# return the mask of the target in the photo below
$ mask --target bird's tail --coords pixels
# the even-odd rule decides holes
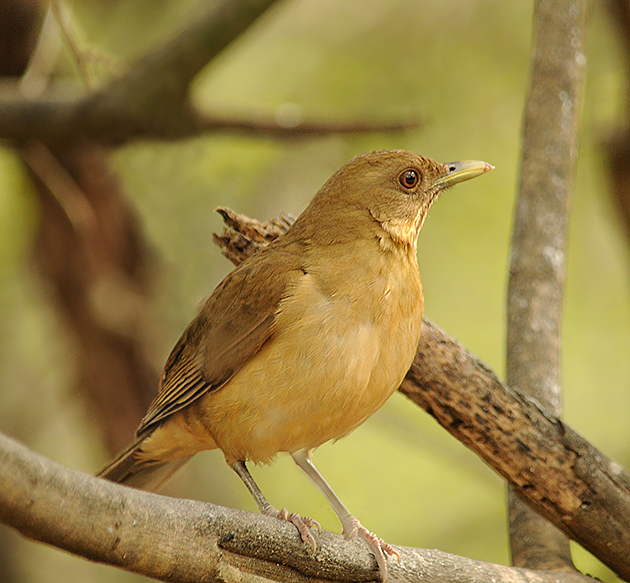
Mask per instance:
[[[171,461],[162,461],[149,459],[141,455],[143,442],[149,437],[150,433],[139,436],[126,448],[117,455],[114,460],[96,476],[131,487],[152,491],[156,490],[193,456],[189,456]]]

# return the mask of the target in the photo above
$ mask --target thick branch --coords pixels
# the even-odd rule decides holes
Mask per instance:
[[[518,494],[534,509],[590,551],[623,578],[630,580],[630,567],[627,556],[630,545],[630,475],[614,461],[606,457],[560,420],[542,410],[536,402],[502,383],[493,371],[435,325],[425,320],[415,361],[399,390],[427,411],[456,438],[464,443],[514,486]],[[292,221],[287,216],[263,225],[223,208],[219,210],[228,225],[223,234],[214,238],[225,255],[237,264],[278,235]]]
[[[510,384],[534,396],[556,415],[560,414],[561,404],[559,368],[562,312],[567,244],[568,209],[578,155],[577,136],[585,71],[584,42],[586,0],[564,0],[560,2],[538,1],[535,23],[538,34],[533,62],[532,83],[525,113],[521,178],[514,225],[508,296],[508,379]]]
[[[476,453],[511,484],[517,494],[533,509],[591,552],[623,578],[630,580],[628,553],[630,546],[630,475],[617,463],[606,457],[562,421],[545,412],[537,402],[503,384],[490,369],[439,328],[426,320],[416,358],[400,390],[435,417],[442,426]]]
[[[151,361],[146,335],[148,330],[147,301],[152,291],[155,259],[151,248],[145,242],[140,222],[130,205],[120,182],[107,166],[104,151],[90,143],[50,149],[38,141],[18,150],[29,169],[40,208],[40,218],[34,257],[38,269],[59,318],[71,333],[78,383],[89,415],[101,429],[104,443],[112,455],[119,451],[128,443],[145,411],[154,397],[159,378]]]
[[[525,108],[521,178],[515,216],[508,290],[507,380],[510,385],[537,399],[549,412],[557,416],[561,415],[560,361],[561,330],[567,244],[568,209],[578,154],[577,138],[585,76],[586,0],[539,0],[536,4],[534,23],[534,42],[530,91]],[[509,508],[511,550],[514,565],[532,568],[572,566],[568,541],[562,533],[526,508],[518,499],[510,495]]]
[[[0,520],[30,537],[92,560],[169,582],[188,583],[223,581],[284,581],[293,583],[322,580],[337,581],[369,581],[379,577],[375,561],[364,542],[346,542],[341,536],[325,532],[317,537],[318,547],[315,554],[303,543],[293,525],[273,518],[186,500],[179,500],[131,489],[69,470],[31,452],[11,439],[0,435]],[[402,562],[391,561],[390,581],[434,583],[445,581],[456,583],[484,583],[488,581],[517,580],[527,583],[587,583],[591,579],[578,574],[554,574],[505,567],[462,558],[440,552],[397,547]]]

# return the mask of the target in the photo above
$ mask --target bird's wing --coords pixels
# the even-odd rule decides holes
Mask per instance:
[[[165,418],[187,406],[202,395],[220,388],[254,355],[272,334],[277,309],[291,282],[297,278],[301,267],[299,257],[294,254],[277,250],[273,254],[263,250],[229,274],[214,291],[198,315],[188,327],[171,352],[165,365],[160,385],[160,392],[149,408],[137,432],[141,434]]]

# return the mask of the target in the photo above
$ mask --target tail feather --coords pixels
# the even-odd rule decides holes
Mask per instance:
[[[134,488],[155,491],[189,460],[191,456],[171,461],[144,460],[140,455],[143,443],[150,433],[137,437],[128,447],[121,451],[109,465],[99,472],[96,476]]]

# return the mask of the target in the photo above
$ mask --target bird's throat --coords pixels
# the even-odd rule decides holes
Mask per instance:
[[[380,222],[380,224],[384,232],[385,236],[380,239],[381,247],[385,250],[391,250],[395,249],[413,253],[415,255],[417,247],[417,240],[419,232],[426,216],[424,209],[420,209],[415,217],[403,220],[399,219],[392,219]]]

